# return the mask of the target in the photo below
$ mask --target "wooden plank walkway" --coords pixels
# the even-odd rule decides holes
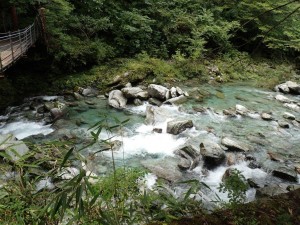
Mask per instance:
[[[39,35],[38,25],[37,25],[36,21],[31,25],[29,26],[24,29],[14,32],[5,33],[0,36],[0,72],[4,71],[12,65],[27,52],[30,47],[35,43]]]

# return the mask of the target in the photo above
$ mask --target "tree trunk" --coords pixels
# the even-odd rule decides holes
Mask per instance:
[[[18,22],[17,11],[15,6],[12,6],[11,9],[11,14],[13,29],[16,30],[18,29]]]

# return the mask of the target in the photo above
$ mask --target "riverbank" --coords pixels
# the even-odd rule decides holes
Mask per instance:
[[[170,60],[162,60],[150,57],[146,54],[142,54],[133,59],[117,59],[108,63],[80,72],[69,74],[61,74],[51,72],[51,67],[44,61],[39,63],[26,59],[20,62],[13,68],[7,72],[7,77],[0,81],[0,111],[3,111],[7,106],[12,105],[20,104],[25,97],[29,97],[41,95],[55,95],[70,91],[74,91],[80,87],[85,87],[90,86],[98,89],[103,94],[114,88],[123,86],[127,83],[137,84],[158,83],[162,84],[167,83],[188,82],[192,79],[199,84],[212,83],[220,83],[236,81],[251,81],[256,87],[272,88],[279,83],[288,80],[300,80],[294,64],[281,60],[272,60],[261,58],[254,59],[245,54],[240,53],[234,56],[225,56],[214,59],[208,59],[196,60],[188,59],[181,55],[177,54]]]

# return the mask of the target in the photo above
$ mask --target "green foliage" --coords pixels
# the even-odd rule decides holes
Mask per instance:
[[[239,170],[235,169],[229,171],[228,177],[226,177],[224,182],[220,184],[219,188],[218,188],[221,192],[225,193],[226,191],[228,194],[229,202],[233,207],[237,204],[242,203],[245,201],[246,196],[246,192],[248,189],[248,185],[244,177]]]

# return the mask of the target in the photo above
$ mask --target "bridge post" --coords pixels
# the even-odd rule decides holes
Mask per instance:
[[[22,44],[23,46],[22,41],[21,34],[20,30],[18,30],[19,36],[19,43],[21,51],[21,55],[23,55],[23,47]]]
[[[14,57],[13,44],[11,32],[9,32],[9,36],[11,49],[12,55],[12,64],[14,61]]]

